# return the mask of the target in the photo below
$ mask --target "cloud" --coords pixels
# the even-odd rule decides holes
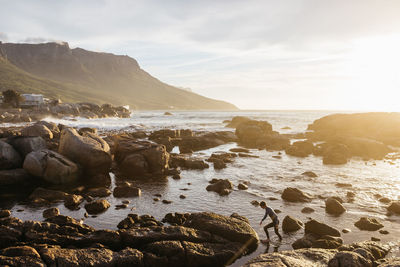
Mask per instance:
[[[380,51],[396,51],[386,49],[384,45],[391,42],[377,42],[371,47],[369,40],[357,45],[357,40],[400,34],[400,1],[388,0],[384,2],[377,0],[341,0],[331,1],[309,0],[290,1],[260,0],[201,1],[161,0],[76,0],[62,1],[44,0],[39,3],[33,0],[7,2],[7,9],[0,9],[0,23],[5,38],[14,42],[42,42],[61,40],[69,42],[71,47],[79,46],[91,50],[127,54],[137,59],[142,67],[158,78],[169,83],[192,88],[196,92],[209,96],[229,100],[244,108],[286,107],[296,102],[293,97],[301,99],[296,105],[309,108],[328,103],[327,96],[336,99],[346,95],[347,91],[368,84],[369,77],[365,77],[366,81],[360,82],[360,75],[371,76],[372,70],[367,74],[357,70],[363,68],[370,54],[379,55]],[[385,53],[394,70],[400,69],[391,58],[389,53]],[[363,52],[356,58],[351,58],[360,48]]]

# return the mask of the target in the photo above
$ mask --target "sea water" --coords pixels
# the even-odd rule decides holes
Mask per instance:
[[[380,238],[384,242],[391,242],[395,249],[400,239],[400,216],[388,216],[385,204],[378,201],[377,194],[395,200],[400,197],[400,160],[365,161],[355,158],[345,165],[331,166],[322,164],[322,158],[311,155],[305,158],[291,157],[282,152],[281,159],[274,158],[278,153],[264,150],[252,149],[250,153],[260,158],[236,158],[226,169],[214,170],[211,162],[208,170],[186,170],[182,171],[180,180],[169,179],[157,182],[133,181],[142,191],[142,197],[132,198],[128,209],[115,210],[114,206],[121,203],[121,199],[116,199],[111,196],[107,198],[113,207],[96,217],[83,218],[84,209],[69,211],[62,204],[56,205],[62,214],[84,219],[85,223],[98,228],[116,229],[116,225],[130,213],[149,214],[160,220],[169,212],[190,212],[211,211],[225,215],[236,213],[246,216],[261,238],[265,238],[265,233],[259,223],[265,211],[250,204],[252,200],[265,201],[273,208],[279,210],[278,216],[281,222],[287,214],[305,222],[311,217],[341,230],[345,228],[350,229],[350,233],[342,234],[345,243],[364,240],[369,240],[372,236]],[[69,118],[61,119],[47,118],[46,120],[75,127],[93,127],[99,129],[99,132],[112,130],[127,131],[151,131],[159,129],[191,129],[195,131],[209,131],[234,130],[225,127],[224,120],[229,120],[236,116],[246,116],[253,119],[269,121],[276,132],[293,134],[306,131],[309,123],[328,114],[339,113],[334,111],[247,111],[225,112],[173,112],[172,116],[163,115],[164,111],[147,111],[145,112],[133,112],[131,118],[121,119],[113,118],[97,119]],[[205,189],[212,178],[228,178],[235,186],[244,181],[250,182],[248,190],[243,191],[235,189],[229,196],[221,196]],[[260,253],[268,251],[291,249],[291,244],[305,233],[301,230],[292,234],[284,234],[282,243],[269,248],[261,244],[254,253],[236,261],[233,265],[238,266]],[[378,232],[359,231],[353,224],[362,216],[372,217],[381,220],[390,234],[384,236]],[[280,196],[285,187],[295,187],[316,197],[311,203],[285,203]],[[13,215],[22,219],[42,220],[42,212],[44,208],[35,208],[28,205],[13,203],[11,207]],[[344,205],[348,211],[340,216],[328,215],[325,211],[324,197],[338,196],[345,200]],[[232,148],[237,147],[237,143],[229,143],[210,149],[196,152],[192,155],[206,160],[215,151],[228,151]],[[154,194],[162,194],[161,199],[171,200],[172,204],[164,204],[160,201],[153,201]],[[346,195],[348,191],[355,192],[354,202],[348,204]],[[301,174],[307,171],[314,171],[319,177],[310,178]],[[303,207],[311,207],[316,211],[309,214],[300,213]],[[346,188],[337,187],[336,183],[344,183],[352,185]],[[276,239],[273,229],[269,229],[272,239]],[[185,195],[186,199],[180,199],[179,195]],[[398,250],[392,250],[396,255]],[[277,200],[268,200],[273,197]]]

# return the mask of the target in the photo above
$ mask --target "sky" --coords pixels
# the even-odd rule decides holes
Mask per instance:
[[[171,85],[188,88],[197,93],[230,102],[243,109],[366,110],[400,111],[400,0],[337,0],[333,1],[313,0],[273,0],[200,0],[71,0],[65,1],[43,0],[0,0],[0,40],[4,42],[26,42],[33,43],[53,41],[67,41],[71,47],[79,47],[90,50],[129,55],[137,60],[142,68],[159,79]]]

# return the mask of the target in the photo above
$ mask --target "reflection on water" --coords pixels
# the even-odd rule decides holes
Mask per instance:
[[[112,205],[109,210],[95,218],[91,217],[84,219],[87,224],[100,228],[116,229],[116,224],[130,213],[149,214],[161,220],[167,212],[187,212],[212,211],[226,215],[236,212],[249,218],[250,222],[261,238],[265,238],[262,228],[258,224],[263,215],[263,210],[250,204],[252,200],[267,201],[271,207],[282,211],[278,215],[281,221],[287,214],[304,221],[311,217],[325,222],[340,229],[347,228],[352,232],[341,235],[346,243],[359,240],[368,240],[373,236],[385,241],[398,241],[400,236],[400,216],[388,216],[386,212],[386,204],[379,202],[379,195],[393,199],[398,199],[400,194],[400,163],[398,159],[365,162],[359,159],[353,159],[347,165],[335,166],[322,165],[322,158],[311,156],[304,158],[296,158],[282,154],[282,159],[272,158],[279,153],[262,150],[250,150],[260,158],[238,158],[225,169],[217,170],[211,168],[201,171],[182,171],[180,180],[169,179],[165,181],[156,182],[133,181],[142,191],[142,196],[138,198],[130,198],[129,208],[116,210],[115,205],[120,204],[123,199],[116,199],[111,196],[107,198]],[[175,112],[174,116],[161,116],[162,112],[142,112],[133,114],[132,119],[114,119],[67,121],[60,122],[74,126],[85,126],[112,129],[128,127],[132,125],[146,125],[147,129],[168,127],[189,128],[200,130],[226,130],[221,122],[235,115],[243,115],[258,119],[269,121],[277,131],[288,133],[303,132],[309,123],[329,112],[228,112]],[[248,191],[236,190],[228,196],[222,197],[205,189],[211,178],[228,178],[236,185],[241,181],[250,181]],[[235,262],[233,266],[238,266],[257,254],[270,251],[291,249],[291,243],[303,235],[303,230],[296,233],[283,235],[283,241],[277,246],[271,244],[269,248],[261,244],[254,253]],[[382,235],[377,232],[360,231],[353,224],[362,216],[376,217],[384,221],[385,229],[389,231],[390,235]],[[311,203],[286,203],[281,200],[280,195],[284,188],[291,186],[298,188],[316,197]],[[338,217],[325,214],[323,197],[338,196],[345,200],[346,213]],[[36,208],[18,204],[12,208],[13,215],[23,219],[43,219],[41,214],[44,208]],[[226,151],[238,145],[232,143],[193,154],[198,157],[206,158],[215,151]],[[63,214],[83,219],[84,209],[69,212],[61,203],[56,205]],[[164,204],[153,200],[155,194],[161,194],[163,199],[172,200],[171,204]],[[300,175],[306,171],[314,171],[319,177],[311,178]],[[306,206],[316,209],[314,213],[304,214],[299,211]],[[347,202],[347,192],[355,192],[354,202]],[[337,187],[338,183],[351,185],[347,187]],[[186,195],[186,199],[179,199],[181,194]],[[292,129],[280,130],[287,125]],[[116,183],[113,175],[112,187]],[[269,200],[270,196],[278,200]]]

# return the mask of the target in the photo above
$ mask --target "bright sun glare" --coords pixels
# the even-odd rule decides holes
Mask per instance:
[[[379,37],[360,39],[353,43],[353,49],[348,58],[347,64],[344,70],[346,74],[353,77],[347,87],[352,94],[353,99],[360,99],[359,103],[355,103],[360,109],[375,110],[400,111],[400,107],[398,103],[400,96],[400,35],[392,35]]]

